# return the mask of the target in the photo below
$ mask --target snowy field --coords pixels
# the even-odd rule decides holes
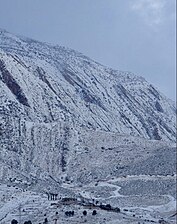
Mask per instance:
[[[164,220],[164,223],[174,224],[176,219],[174,215],[176,211],[176,149],[172,146],[168,146],[163,142],[145,140],[140,138],[128,137],[124,135],[117,135],[113,133],[108,135],[98,131],[93,134],[85,131],[79,138],[81,140],[72,151],[68,152],[68,158],[67,165],[64,172],[56,173],[52,176],[48,174],[42,173],[35,175],[26,172],[20,173],[15,170],[12,172],[10,168],[1,161],[2,165],[7,169],[2,169],[1,173],[2,179],[0,187],[0,224],[10,224],[12,219],[16,219],[22,224],[26,221],[31,220],[33,224],[43,223],[46,217],[50,223],[55,223],[55,217],[59,223],[66,224],[64,223],[115,224],[131,224],[159,223],[159,220]],[[58,194],[56,201],[48,200],[47,192]],[[69,198],[76,199],[76,201],[69,203],[63,203],[62,198]],[[99,206],[110,204],[112,210],[105,210]],[[64,213],[68,211],[74,211],[74,215],[69,217]],[[115,212],[114,208],[119,208],[120,212]],[[87,211],[87,216],[83,215],[83,210]],[[93,210],[96,210],[96,215],[92,215]],[[88,203],[82,202],[83,198]]]
[[[54,201],[48,200],[47,195],[46,194],[34,192],[13,186],[1,184],[0,187],[0,223],[5,224],[10,223],[11,220],[15,218],[22,223],[25,221],[30,220],[35,224],[42,223],[47,216],[49,223],[54,223],[55,217],[58,216],[58,223],[84,223],[86,222],[91,224],[96,223],[118,223],[122,224],[135,223],[158,223],[162,218],[168,222],[165,223],[175,223],[175,217],[170,217],[176,212],[175,189],[175,176],[156,177],[143,175],[145,176],[130,176],[122,178],[113,178],[109,180],[97,181],[87,185],[79,186],[65,183],[62,187],[74,192],[73,193],[76,199],[79,195],[89,200],[93,200],[98,201],[98,204],[109,204],[113,207],[119,207],[121,211],[117,213],[115,212],[102,210],[98,207],[90,207],[82,205],[78,203],[72,203],[67,205],[62,203],[60,199]],[[65,214],[66,211],[74,211],[74,217],[67,217]],[[91,215],[94,209],[98,212],[95,216]],[[83,216],[83,211],[87,210],[87,216]],[[65,195],[59,195],[62,197]]]

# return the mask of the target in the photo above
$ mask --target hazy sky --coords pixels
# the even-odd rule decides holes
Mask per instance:
[[[152,83],[171,99],[175,100],[175,66],[175,23],[176,19],[175,4],[175,0],[0,0],[0,27],[10,32],[33,38],[42,41],[54,43],[72,48],[81,52],[99,62],[110,67],[120,70],[130,71],[145,77],[148,81]]]

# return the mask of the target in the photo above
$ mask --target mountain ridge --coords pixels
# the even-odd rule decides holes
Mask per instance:
[[[173,102],[169,100],[152,85],[147,82],[143,77],[137,76],[129,72],[118,71],[104,66],[73,50],[58,46],[50,45],[26,38],[22,38],[0,30],[0,183],[0,220],[1,224],[10,223],[13,218],[23,222],[30,220],[34,223],[42,223],[45,216],[50,222],[54,221],[54,214],[59,214],[59,222],[64,223],[83,223],[82,213],[84,208],[88,211],[87,223],[119,223],[124,224],[150,221],[158,223],[162,216],[167,220],[172,220],[168,217],[175,212],[176,161],[175,138],[176,129],[175,124],[176,110]],[[88,214],[92,211],[86,207],[94,204],[94,200],[101,205],[109,205],[117,208],[118,213],[98,209],[95,216]],[[50,194],[59,196],[53,204],[50,200]],[[61,201],[70,198],[74,204],[67,205]],[[68,209],[74,211],[74,217],[68,217],[66,212]],[[170,214],[166,216],[167,209]],[[100,208],[95,206],[94,209]]]
[[[90,126],[108,131],[113,131],[153,139],[174,140],[175,132],[174,122],[175,112],[174,104],[155,89],[152,85],[147,83],[144,78],[135,75],[131,73],[123,72],[110,69],[101,65],[73,50],[57,46],[50,46],[37,41],[33,41],[27,42],[13,35],[5,33],[1,31],[0,39],[1,57],[1,85],[5,84],[16,99],[30,110],[30,104],[38,113],[39,111],[39,104],[42,103],[44,107],[38,115],[50,120],[57,120],[58,113],[53,112],[53,104],[58,104],[55,109],[60,108],[60,113],[69,114],[74,120],[78,113],[77,119],[82,118],[79,122],[82,125]],[[79,108],[89,116],[84,116],[76,109]],[[33,91],[37,96],[41,95],[41,99],[37,99],[37,97],[33,95]],[[34,117],[36,112],[31,111],[30,115]],[[28,89],[33,89],[32,94]],[[45,99],[51,97],[51,101]],[[10,70],[14,72],[10,75]],[[13,88],[9,88],[12,83]],[[73,110],[76,114],[71,114]],[[24,111],[25,107],[20,109]],[[114,123],[117,123],[113,129]],[[44,113],[45,110],[49,112]]]
[[[141,146],[147,141],[147,148],[154,143],[154,149],[160,147],[172,146],[175,141],[175,109],[173,104],[162,95],[150,84],[143,78],[130,73],[116,71],[99,64],[80,54],[72,50],[67,50],[62,47],[49,46],[35,41],[29,43],[13,35],[1,32],[0,39],[0,112],[1,158],[4,158],[4,167],[8,166],[25,173],[25,172],[34,173],[40,178],[40,173],[44,176],[51,175],[59,180],[61,175],[68,172],[69,167],[72,166],[69,161],[77,160],[77,152],[79,157],[80,153],[85,152],[86,143],[82,144],[94,135],[102,139],[99,144],[103,144],[104,140],[103,136],[107,136],[117,135],[116,142],[116,147],[118,146],[122,134],[125,139],[138,138],[132,142],[138,141]],[[92,145],[95,150],[99,150],[95,139]],[[133,147],[131,140],[128,147]],[[89,136],[81,133],[90,133]],[[4,173],[7,168],[2,168]],[[140,148],[137,144],[135,148]],[[109,141],[109,145],[113,144]]]

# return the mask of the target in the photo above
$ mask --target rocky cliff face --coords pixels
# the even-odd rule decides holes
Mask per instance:
[[[175,141],[175,107],[173,103],[164,96],[154,87],[141,77],[135,75],[129,72],[116,71],[106,67],[73,50],[64,47],[56,46],[13,35],[3,30],[0,30],[0,130],[1,162],[3,165],[1,169],[1,178],[5,178],[13,170],[22,170],[26,175],[30,173],[34,176],[42,177],[46,175],[59,176],[58,174],[64,173],[74,152],[81,150],[80,143],[84,140],[80,137],[82,132],[86,130],[93,131],[93,134],[99,132],[124,134],[142,138],[148,140],[160,140],[170,142]]]
[[[1,30],[0,35],[0,69],[1,101],[1,114],[28,120],[30,122],[42,122],[46,123],[59,122],[69,119],[78,126],[81,125],[93,129],[111,131],[139,136],[149,139],[175,140],[175,108],[172,102],[167,99],[155,88],[141,77],[136,76],[128,72],[123,72],[112,70],[101,65],[75,51],[61,47],[38,42],[33,40],[17,37]]]

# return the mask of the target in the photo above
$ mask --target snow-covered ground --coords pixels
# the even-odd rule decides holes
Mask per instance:
[[[0,223],[4,224],[9,223],[13,219],[21,220],[21,224],[26,220],[30,220],[34,223],[40,223],[47,217],[50,223],[54,223],[55,214],[58,212],[58,219],[59,223],[83,223],[86,219],[88,223],[120,223],[124,224],[133,223],[146,223],[151,222],[158,223],[162,218],[168,222],[166,223],[175,223],[175,218],[171,216],[176,212],[176,199],[170,195],[159,195],[154,199],[155,191],[153,195],[148,193],[144,196],[140,195],[123,195],[119,193],[121,187],[117,185],[122,182],[130,183],[133,180],[152,180],[158,182],[159,178],[174,181],[176,177],[168,176],[151,177],[144,175],[142,176],[132,176],[115,178],[94,182],[87,185],[79,186],[71,184],[63,183],[62,187],[71,190],[76,198],[81,196],[91,201],[98,201],[98,204],[105,204],[109,203],[113,207],[119,206],[122,212],[118,213],[102,210],[98,208],[99,207],[90,209],[79,204],[75,204],[63,205],[60,199],[53,201],[48,200],[47,195],[42,193],[38,193],[33,191],[25,190],[14,186],[0,185],[1,204],[0,205]],[[65,215],[65,211],[74,211],[74,216],[69,218]],[[86,210],[88,214],[86,217],[83,217],[82,210]],[[92,212],[95,208],[97,211],[96,217],[92,216]],[[135,203],[140,201],[143,201],[142,206]],[[135,206],[132,206],[132,198],[133,197]],[[126,206],[121,206],[126,200]],[[99,197],[94,196],[99,194]],[[131,205],[129,206],[129,201]],[[149,205],[150,203],[154,205]]]
[[[52,224],[57,215],[60,223],[111,223],[120,224],[153,222],[157,223],[160,218],[168,219],[169,223],[174,223],[174,217],[170,218],[175,212],[176,185],[175,181],[176,165],[176,151],[175,147],[176,133],[176,110],[174,104],[144,79],[129,72],[116,71],[106,67],[75,51],[64,47],[43,43],[27,38],[19,37],[0,29],[0,200],[0,224],[8,224],[14,217],[21,224],[30,219],[35,224],[42,223],[46,217]],[[55,193],[62,197],[83,197],[88,200],[97,200],[101,203],[121,208],[121,212],[106,211],[97,206],[97,215],[92,215],[93,209],[77,203],[65,205],[58,201],[49,201],[46,193]],[[64,214],[67,210],[74,211],[74,217],[69,217]],[[82,213],[84,209],[89,213],[85,218]]]

